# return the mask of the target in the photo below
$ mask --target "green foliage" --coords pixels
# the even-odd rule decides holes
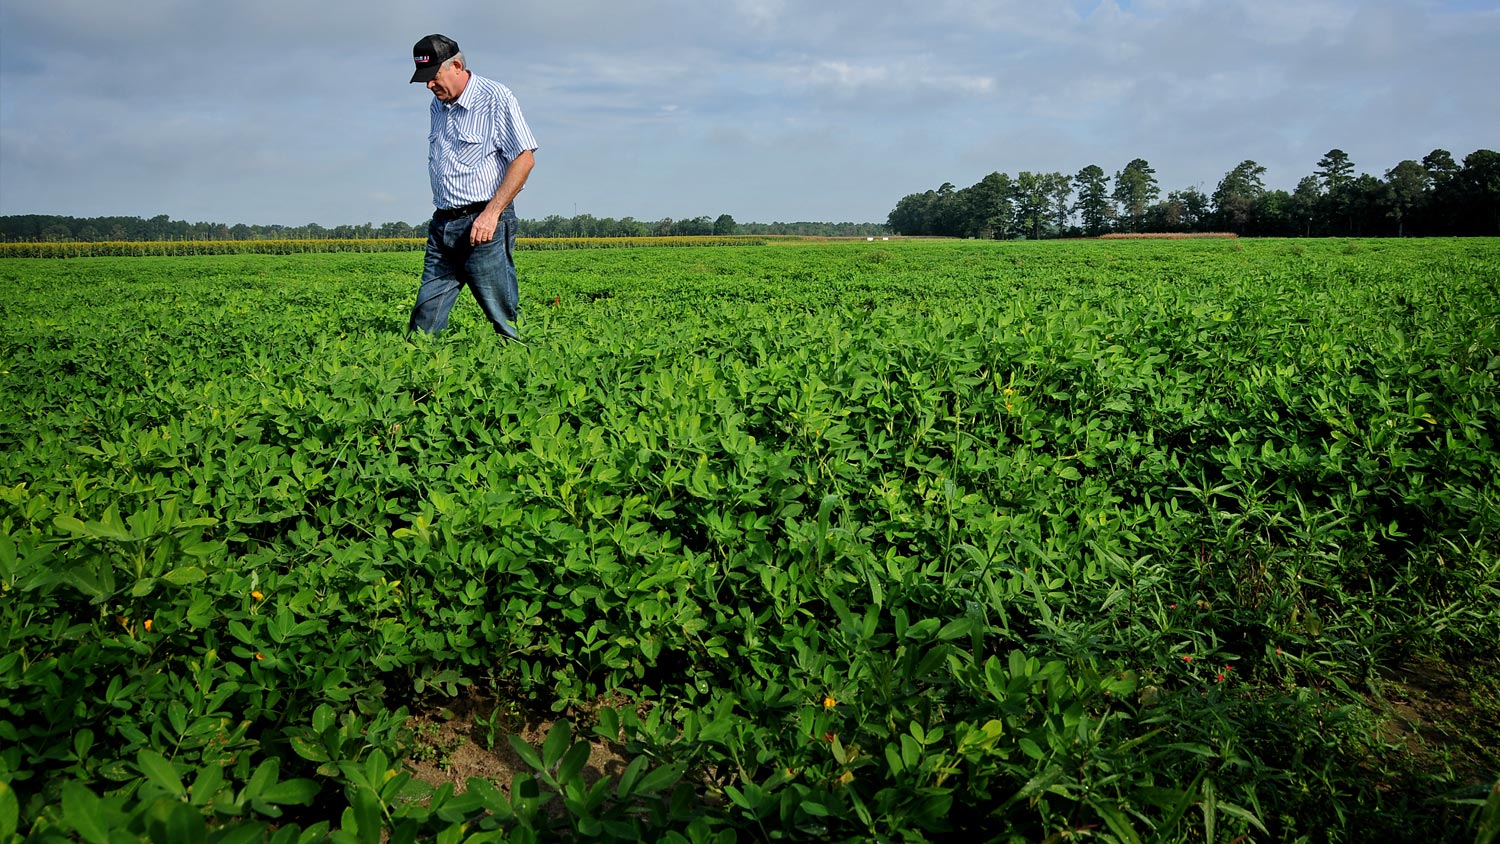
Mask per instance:
[[[1389,786],[1404,759],[1381,736],[1377,694],[1388,671],[1417,655],[1458,659],[1500,639],[1500,290],[1493,242],[1241,243],[1131,241],[1052,244],[865,242],[761,248],[536,252],[523,263],[523,346],[502,344],[465,304],[439,337],[403,334],[421,256],[403,253],[4,261],[0,444],[0,841],[420,841],[1039,840],[1085,834],[1102,841],[1431,840],[1456,825],[1493,829],[1466,804],[1436,798],[1475,784],[1462,772],[1419,772],[1420,802]],[[484,721],[482,742],[514,751],[525,768],[507,787],[473,778],[462,793],[412,777],[409,711],[477,690],[559,718],[536,748]],[[591,771],[590,743],[612,748],[624,765]]]

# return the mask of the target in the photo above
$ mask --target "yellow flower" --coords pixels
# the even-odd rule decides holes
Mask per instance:
[[[824,708],[831,708],[835,706],[837,702],[832,696],[826,696],[823,701]]]
[[[256,602],[262,601],[264,597],[263,593],[257,590],[251,592],[251,596]]]
[[[144,622],[144,628],[146,632],[152,632],[153,624],[151,619],[146,619]]]
[[[265,658],[262,652],[257,652],[254,658],[258,661],[263,661]]]

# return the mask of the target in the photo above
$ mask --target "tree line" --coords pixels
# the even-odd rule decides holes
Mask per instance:
[[[665,218],[655,221],[643,221],[628,217],[618,219],[583,214],[570,217],[551,215],[539,220],[521,220],[520,233],[531,237],[633,237],[658,236],[788,235],[846,237],[889,234],[889,228],[883,223],[825,222],[801,221],[797,222],[739,223],[730,214],[722,214],[716,218],[705,216],[679,219]]]
[[[52,215],[0,215],[0,240],[15,242],[141,242],[145,241],[300,240],[397,238],[426,238],[427,220],[413,226],[404,222],[370,223],[325,227],[313,222],[302,226],[233,224],[171,220],[166,214],[148,218],[117,216],[82,218]],[[737,223],[731,215],[643,221],[628,217],[618,219],[582,214],[571,217],[551,215],[539,220],[519,220],[520,234],[529,237],[605,237],[750,235],[864,236],[890,233],[885,224],[843,222]]]
[[[1164,199],[1153,168],[1144,159],[1134,159],[1110,177],[1099,165],[1089,165],[1071,176],[1060,172],[992,173],[965,189],[946,183],[935,190],[904,196],[888,216],[888,225],[895,234],[1005,239],[1014,238],[1091,237],[1111,233],[1169,233],[1230,232],[1247,236],[1500,236],[1500,153],[1485,149],[1473,151],[1459,164],[1447,150],[1435,149],[1420,161],[1405,160],[1386,171],[1382,178],[1355,172],[1355,165],[1345,151],[1332,149],[1318,161],[1314,172],[1302,178],[1293,192],[1264,187],[1265,167],[1247,159],[1226,173],[1210,195],[1193,186],[1168,192]]]

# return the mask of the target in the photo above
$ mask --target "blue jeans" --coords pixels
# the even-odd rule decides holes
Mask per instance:
[[[430,224],[423,272],[416,303],[411,314],[409,329],[435,334],[447,326],[449,314],[462,287],[468,286],[496,331],[511,340],[519,340],[516,327],[519,295],[513,256],[518,223],[513,207],[507,207],[500,216],[494,238],[487,243],[469,244],[469,232],[475,216],[464,216]]]

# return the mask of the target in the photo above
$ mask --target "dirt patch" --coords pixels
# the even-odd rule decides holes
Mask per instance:
[[[415,778],[435,787],[450,783],[458,794],[466,790],[469,778],[484,778],[508,795],[515,775],[535,773],[513,749],[508,737],[515,736],[540,751],[541,745],[559,718],[525,712],[509,701],[475,697],[460,698],[449,706],[425,710],[407,721],[416,741],[414,752],[404,761]],[[574,742],[586,739],[591,751],[583,772],[584,781],[591,785],[606,775],[617,777],[630,761],[620,753],[618,745],[591,734],[592,722],[570,717]],[[610,700],[598,705],[619,705]]]
[[[1431,773],[1448,770],[1458,782],[1473,783],[1491,782],[1500,767],[1500,679],[1500,660],[1459,666],[1429,658],[1412,660],[1396,668],[1381,682],[1381,698],[1374,703],[1383,707],[1388,716],[1380,727],[1380,737],[1388,743],[1402,747],[1416,766]]]

